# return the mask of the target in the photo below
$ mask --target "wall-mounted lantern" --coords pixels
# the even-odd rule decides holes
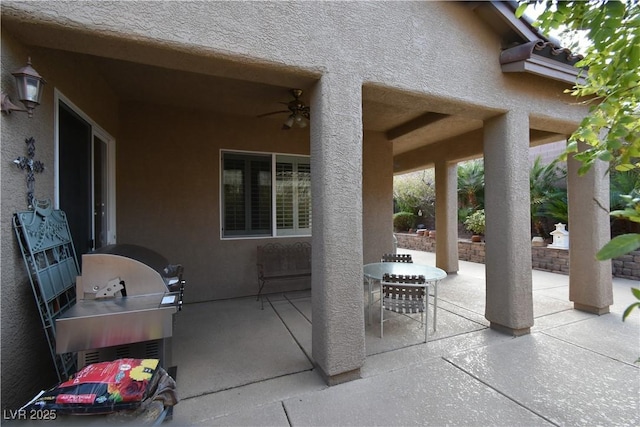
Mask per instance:
[[[40,103],[43,90],[43,86],[46,82],[31,65],[31,60],[29,57],[27,65],[11,74],[15,77],[18,94],[18,98],[24,105],[26,109],[22,109],[11,102],[9,97],[6,93],[1,93],[1,111],[6,114],[10,114],[13,111],[27,112],[30,119],[33,115],[33,111]]]

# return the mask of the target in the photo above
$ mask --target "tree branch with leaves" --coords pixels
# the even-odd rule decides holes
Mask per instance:
[[[622,172],[640,169],[640,0],[598,0],[576,1],[541,0],[520,0],[515,16],[521,17],[530,5],[534,5],[543,11],[534,23],[544,34],[549,34],[554,30],[561,30],[561,38],[576,40],[581,36],[588,40],[589,44],[582,60],[574,65],[582,69],[581,80],[569,91],[580,104],[589,105],[589,113],[568,140],[567,149],[563,156],[564,161],[569,155],[581,162],[578,174],[585,174],[598,159],[609,162],[612,168]],[[640,234],[632,233],[615,237],[602,248],[595,257],[600,260],[610,259],[640,248]],[[625,209],[615,211],[611,214],[640,223],[640,188],[626,196],[627,205]],[[586,143],[586,149],[578,151],[578,143]],[[634,294],[640,301],[640,290],[634,289]],[[631,309],[640,305],[636,303],[625,312],[625,318]],[[573,50],[577,45],[566,46]]]

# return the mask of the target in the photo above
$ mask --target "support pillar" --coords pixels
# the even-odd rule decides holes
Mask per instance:
[[[436,266],[442,269],[448,273],[456,273],[459,268],[458,250],[457,191],[457,163],[451,164],[443,160],[440,160],[435,163],[435,179],[436,201],[435,205],[436,211]]]
[[[574,308],[580,310],[598,314],[609,313],[609,306],[613,304],[612,281],[612,268],[610,260],[602,261],[596,261],[595,254],[610,240],[609,193],[609,177],[606,163],[598,160],[585,175],[579,177],[578,172],[581,163],[569,157],[567,164],[568,168],[569,243],[570,278],[569,283],[569,298],[574,304]]]
[[[486,263],[486,308],[485,315],[492,328],[514,335],[528,334],[533,323],[531,238],[529,182],[529,122],[527,112],[511,111],[500,116],[487,120],[484,124],[485,211],[486,217]]]
[[[366,358],[365,346],[363,282],[362,197],[362,106],[361,83],[356,77],[328,72],[317,83],[311,97],[311,160],[313,224],[312,228],[312,356],[315,364],[329,385],[360,378],[360,370]]]

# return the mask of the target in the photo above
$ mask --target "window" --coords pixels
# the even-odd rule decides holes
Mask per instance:
[[[309,235],[311,231],[311,196],[310,163],[308,157],[301,156],[223,152],[222,157],[223,172],[222,177],[222,233],[223,237],[247,237]]]

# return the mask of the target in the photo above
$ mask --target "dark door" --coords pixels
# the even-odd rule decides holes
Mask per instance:
[[[107,165],[107,143],[94,134],[93,139],[93,204],[94,208],[93,213],[94,222],[93,231],[93,240],[94,242],[93,249],[97,249],[107,245],[107,232],[108,228],[107,213],[108,188]]]
[[[89,252],[94,246],[92,228],[92,176],[91,172],[92,162],[91,152],[92,146],[92,132],[91,125],[80,117],[61,101],[59,107],[59,195],[60,209],[66,213],[75,248],[78,255]]]

